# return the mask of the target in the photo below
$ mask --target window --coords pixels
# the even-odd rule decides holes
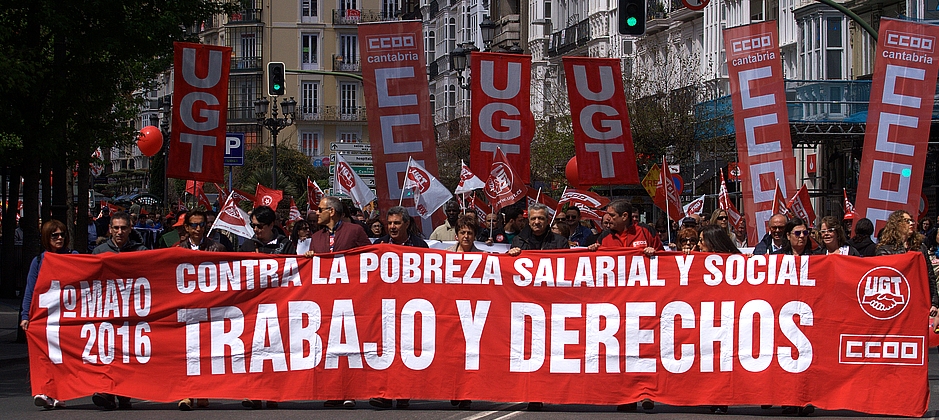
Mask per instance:
[[[436,95],[432,94],[429,95],[429,100],[431,112],[431,115],[436,116]]]
[[[318,21],[318,0],[301,0],[301,22],[308,23],[313,23]]]
[[[383,20],[391,20],[396,17],[396,13],[399,9],[399,5],[398,0],[382,0],[382,5],[381,11]]]
[[[309,70],[310,69],[318,69],[318,34],[301,34],[301,68]]]
[[[348,132],[340,131],[338,136],[339,142],[344,143],[357,143],[359,140],[359,133],[353,132]]]
[[[312,132],[304,131],[300,133],[299,149],[301,153],[308,157],[314,157],[323,155],[321,136],[320,132]]]
[[[344,64],[353,64],[358,62],[357,57],[357,35],[347,34],[342,34],[340,37],[340,45],[338,53],[342,59]]]
[[[256,34],[252,33],[243,33],[240,40],[241,56],[236,58],[237,61],[236,68],[241,69],[247,69],[255,66],[257,62],[255,57],[258,57],[257,50]]]
[[[344,11],[346,10],[353,9],[357,9],[357,0],[340,0],[340,9]]]
[[[455,85],[447,85],[447,122],[456,118],[456,89]]]
[[[843,25],[842,19],[837,17],[829,17],[826,21],[826,39],[827,43],[826,48],[826,79],[843,79],[842,59],[843,49],[842,31]]]
[[[456,24],[456,18],[450,18],[447,27],[447,33],[448,51],[453,51],[456,46],[456,31],[457,33]]]
[[[305,82],[301,82],[300,109],[301,115],[311,117],[315,114],[319,114],[319,83],[317,82],[303,81]]]
[[[435,31],[432,30],[427,32],[427,38],[425,42],[426,63],[433,63],[436,59],[435,49],[436,47],[436,38]]]
[[[340,118],[344,120],[349,119],[354,119],[357,115],[357,84],[351,83],[340,83]]]

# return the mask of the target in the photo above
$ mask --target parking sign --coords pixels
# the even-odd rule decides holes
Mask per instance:
[[[244,166],[244,133],[226,133],[226,140],[224,160],[224,165],[229,166]]]

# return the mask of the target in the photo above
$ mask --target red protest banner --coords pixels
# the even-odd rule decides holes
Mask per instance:
[[[742,193],[749,238],[762,238],[766,232],[766,225],[772,214],[774,195],[777,180],[784,197],[790,196],[796,188],[795,166],[789,130],[785,91],[778,42],[778,30],[775,22],[764,22],[723,30],[731,90]]]
[[[525,184],[530,184],[530,145],[535,129],[534,118],[530,110],[531,55],[473,52],[470,66],[474,81],[471,88],[471,96],[478,99],[472,101],[472,119],[470,163],[473,172],[477,174],[488,173],[493,163],[496,149],[501,149],[508,161]]]
[[[570,101],[580,184],[585,185],[637,184],[639,180],[630,128],[622,77],[620,59],[612,58],[562,57],[567,81],[567,90]]]
[[[187,43],[174,43],[174,81],[172,135],[167,170],[167,177],[210,182],[224,182],[223,158],[225,153],[229,71],[232,48],[228,47]]]
[[[358,25],[363,79],[369,130],[379,208],[388,209],[398,204],[410,156],[422,163],[430,174],[439,174],[437,164],[434,122],[430,104],[426,72],[421,21],[371,23]],[[425,237],[430,235],[434,227],[443,223],[444,215],[435,213],[430,224],[417,220]]]
[[[868,258],[842,256],[736,255],[661,253],[651,259],[632,249],[616,252],[526,251],[519,257],[410,248],[381,244],[307,259],[288,256],[193,252],[180,248],[105,255],[46,255],[37,281],[28,333],[32,391],[66,400],[101,391],[156,401],[173,401],[197,391],[206,398],[288,400],[384,397],[388,398],[461,399],[614,405],[647,398],[673,405],[803,405],[889,415],[921,416],[928,404],[926,317],[930,303],[924,260],[918,253]]]
[[[929,24],[889,19],[884,19],[880,26],[867,123],[855,204],[860,215],[874,222],[875,232],[882,228],[891,212],[902,209],[913,215],[919,214],[919,204],[923,181],[934,100],[935,83],[939,69],[939,57],[936,50],[936,42],[939,37],[939,27]]]

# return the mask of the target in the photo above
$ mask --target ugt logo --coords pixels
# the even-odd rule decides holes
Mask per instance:
[[[875,319],[884,320],[892,319],[904,311],[910,301],[910,288],[906,277],[899,271],[891,267],[880,266],[871,270],[861,277],[857,289],[858,302],[862,310],[868,315]]]

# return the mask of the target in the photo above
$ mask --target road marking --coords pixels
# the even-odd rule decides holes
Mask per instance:
[[[510,408],[517,405],[522,403],[515,402],[517,403],[504,403],[497,406],[495,410],[480,412],[468,417],[464,417],[463,420],[475,420],[495,414]],[[521,412],[517,411],[506,415],[510,417],[516,415]],[[507,418],[509,417],[503,416],[498,419]]]

